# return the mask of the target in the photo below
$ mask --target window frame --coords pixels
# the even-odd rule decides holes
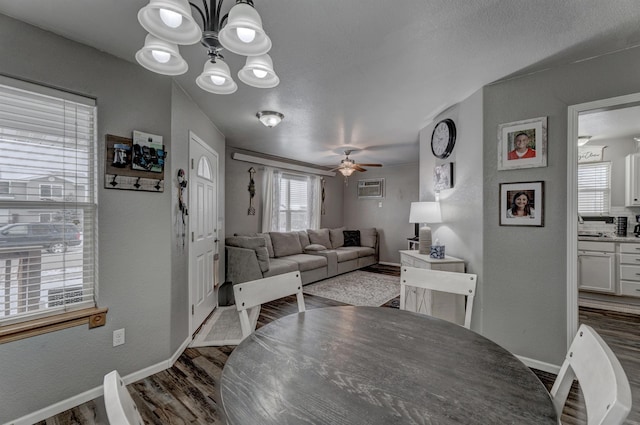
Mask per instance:
[[[578,164],[577,175],[577,186],[578,190],[577,201],[578,214],[586,217],[591,216],[605,216],[611,213],[612,178],[612,165],[610,161],[602,161],[600,162],[594,162]],[[606,187],[602,188],[593,187],[587,188],[581,188],[581,183],[584,184],[580,179],[581,170],[588,168],[597,169],[591,173],[593,174],[605,172],[607,182],[602,182],[599,184],[606,184]],[[581,194],[603,194],[602,208],[599,210],[594,209],[586,211],[580,209],[581,203]],[[598,204],[595,201],[593,205]]]
[[[292,229],[291,226],[292,222],[291,218],[293,213],[304,213],[307,217],[306,222],[308,219],[309,211],[311,207],[309,204],[309,196],[310,184],[308,176],[300,174],[286,172],[282,172],[280,183],[280,189],[282,194],[282,187],[285,182],[288,187],[286,194],[286,201],[287,209],[282,209],[278,206],[278,214],[285,213],[284,227],[286,232],[293,231],[305,230],[309,227],[309,223],[307,223],[304,229]],[[292,194],[290,181],[296,181],[304,183],[305,187],[306,208],[303,210],[291,210],[291,200]],[[282,199],[280,199],[280,204],[283,204]]]

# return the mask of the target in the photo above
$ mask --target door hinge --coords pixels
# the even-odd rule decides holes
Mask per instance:
[[[191,232],[191,241],[194,242],[194,232]]]
[[[194,303],[193,305],[192,303],[191,310],[192,315],[196,314],[195,313]]]
[[[194,158],[191,158],[191,169],[194,169]]]

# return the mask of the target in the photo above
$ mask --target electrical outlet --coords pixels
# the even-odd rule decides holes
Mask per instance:
[[[122,329],[114,330],[113,333],[113,347],[121,345],[125,343],[125,330],[123,327]]]

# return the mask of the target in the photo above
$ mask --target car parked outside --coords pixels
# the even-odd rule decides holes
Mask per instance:
[[[81,235],[77,225],[70,223],[59,223],[18,223],[10,224],[0,227],[0,248],[5,247],[17,247],[40,246],[52,253],[61,253],[66,251],[68,246],[77,246],[81,244]]]

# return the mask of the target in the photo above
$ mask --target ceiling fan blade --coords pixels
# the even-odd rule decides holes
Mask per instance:
[[[380,164],[369,164],[357,163],[356,165],[362,166],[377,167],[381,167],[384,165]]]
[[[367,170],[361,167],[357,164],[353,164],[355,165],[351,168],[354,168],[355,170],[363,172],[363,171],[367,171]]]
[[[338,167],[328,170],[329,172],[336,171],[344,167],[340,166],[338,166]]]

